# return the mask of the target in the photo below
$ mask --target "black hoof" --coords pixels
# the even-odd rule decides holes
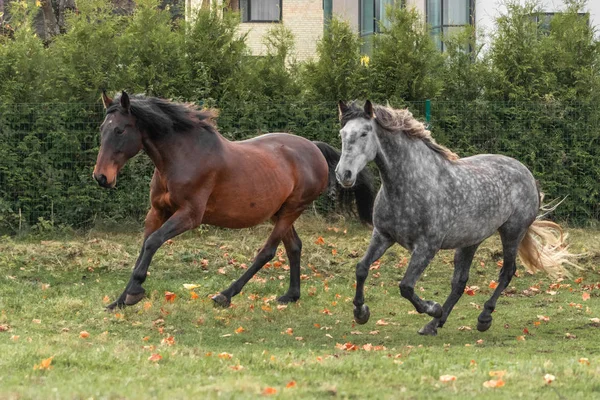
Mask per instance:
[[[105,307],[105,311],[110,313],[113,312],[118,308],[120,309],[126,307],[124,306],[126,305],[118,300],[110,304]]]
[[[137,304],[139,301],[143,299],[145,295],[145,291],[143,291],[137,294],[127,294],[125,300],[125,305],[130,306]]]
[[[431,310],[427,313],[429,315],[434,318],[439,319],[443,316],[443,310],[442,306],[438,303],[434,303]]]
[[[212,297],[213,302],[214,300],[215,306],[219,306],[224,308],[228,308],[230,306],[231,302],[226,296],[220,293]]]
[[[277,299],[277,301],[281,304],[287,304],[291,302],[295,302],[301,297],[299,296],[285,294]]]
[[[478,320],[477,326],[477,330],[481,332],[485,332],[486,331],[490,328],[492,324],[492,320],[485,322]]]
[[[430,323],[426,325],[417,332],[421,335],[428,336],[436,336],[437,334],[437,328],[434,326],[437,325],[437,322],[433,323]]]
[[[354,318],[355,322],[362,325],[363,324],[367,323],[370,317],[370,311],[368,306],[367,305],[363,305],[359,308],[355,306],[354,309]]]

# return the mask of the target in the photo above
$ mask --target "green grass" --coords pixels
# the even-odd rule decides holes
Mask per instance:
[[[258,398],[269,388],[276,388],[275,398],[394,398],[423,399],[476,397],[501,398],[587,399],[600,397],[600,328],[589,319],[600,317],[599,287],[600,231],[570,230],[574,250],[589,254],[582,260],[585,270],[574,274],[583,281],[564,280],[560,288],[549,289],[553,281],[539,274],[531,277],[521,269],[508,294],[500,297],[491,330],[480,334],[475,328],[480,306],[490,297],[489,281],[496,278],[501,251],[498,238],[489,239],[477,253],[469,284],[480,288],[473,297],[464,295],[437,337],[420,337],[416,332],[430,317],[412,314],[413,307],[399,295],[397,283],[404,272],[407,252],[396,245],[382,258],[380,269],[371,271],[366,288],[366,300],[371,309],[371,320],[361,327],[353,323],[352,308],[355,256],[364,254],[370,235],[368,229],[340,221],[330,222],[307,216],[296,227],[304,243],[302,297],[298,303],[278,310],[274,297],[285,293],[289,273],[281,267],[264,268],[233,301],[232,309],[214,309],[209,295],[224,289],[243,272],[239,264],[248,263],[271,229],[268,225],[238,232],[206,228],[179,237],[157,252],[145,285],[149,298],[114,315],[103,311],[105,295],[112,300],[122,291],[140,246],[140,234],[96,233],[54,241],[0,239],[0,325],[9,329],[0,333],[0,398],[132,398]],[[443,303],[450,290],[452,252],[441,252],[416,286],[422,297]],[[482,386],[492,371],[505,371],[504,387],[492,389]],[[34,365],[53,356],[50,370],[34,370]],[[355,343],[360,349],[353,352],[336,348],[336,344]],[[183,283],[199,283],[194,300]],[[164,291],[177,293],[174,303],[165,302]],[[384,346],[386,350],[364,351],[364,345]],[[443,384],[440,375],[454,375],[457,380]],[[546,385],[544,374],[553,374],[557,380]],[[156,352],[163,358],[155,363],[147,359]],[[231,360],[217,357],[223,351],[232,355]],[[172,335],[175,345],[160,343]],[[325,239],[325,245],[314,244],[319,235]],[[592,296],[588,301],[581,299],[584,290]],[[87,339],[79,338],[83,330],[91,334]],[[540,315],[550,318],[536,326]],[[201,259],[209,260],[205,271],[201,266]],[[296,386],[285,388],[293,380]],[[587,357],[589,364],[579,362]]]

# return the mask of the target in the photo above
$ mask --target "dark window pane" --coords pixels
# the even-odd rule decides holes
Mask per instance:
[[[441,5],[442,0],[427,0],[426,11],[427,9],[427,23],[433,27],[442,26]]]
[[[362,35],[372,34],[374,31],[375,19],[375,15],[374,0],[361,0],[361,25],[360,30]]]
[[[280,8],[280,0],[239,0],[242,18],[242,22],[261,21],[279,21],[281,13]]]
[[[279,4],[279,0],[251,0],[250,5],[250,19],[257,21],[274,21],[279,20],[280,12]]]
[[[444,11],[443,22],[444,25],[464,25],[469,24],[469,6],[470,0],[443,0],[444,2],[443,7]]]

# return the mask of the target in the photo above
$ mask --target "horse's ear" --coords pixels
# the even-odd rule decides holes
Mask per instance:
[[[104,107],[106,109],[112,104],[113,100],[113,99],[109,97],[106,93],[106,90],[103,89],[102,91],[102,95],[101,96]]]
[[[340,99],[338,103],[339,119],[341,120],[343,115],[348,111],[349,107],[341,100]]]
[[[367,100],[365,103],[364,107],[364,111],[367,116],[372,119],[373,117],[374,119],[374,111],[372,103],[371,104],[370,100]]]
[[[130,110],[130,99],[128,95],[125,91],[122,91],[122,94],[120,99],[121,107],[127,111],[129,114]]]

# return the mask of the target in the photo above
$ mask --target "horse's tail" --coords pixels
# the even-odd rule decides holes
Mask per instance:
[[[351,188],[343,188],[337,181],[335,174],[335,169],[340,159],[340,153],[330,145],[317,141],[312,142],[319,148],[326,160],[329,168],[329,179],[328,190],[331,194],[334,190],[337,194],[337,202],[346,210],[351,210],[353,202],[355,202],[357,211],[359,218],[363,223],[372,224],[372,218],[375,195],[373,175],[368,168],[365,168],[358,174],[355,185]]]
[[[574,262],[580,255],[569,252],[566,242],[567,235],[563,233],[563,230],[560,225],[554,222],[540,219],[556,208],[561,202],[550,207],[541,206],[542,214],[540,214],[529,228],[518,249],[518,254],[522,264],[531,272],[539,271],[543,271],[555,278],[561,276],[570,276],[569,271],[565,269],[565,265],[569,265],[576,268],[581,268]],[[544,195],[540,192],[540,205]]]

